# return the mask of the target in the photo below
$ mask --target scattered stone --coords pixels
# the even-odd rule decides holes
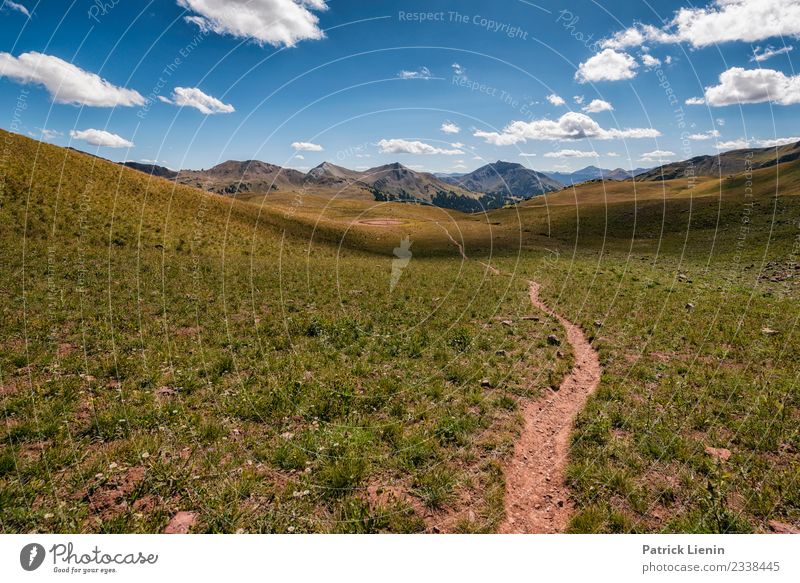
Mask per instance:
[[[510,320],[504,320],[500,323],[503,325],[508,326],[512,326],[513,324],[514,323]]]
[[[778,331],[770,328],[769,327],[765,327],[763,328],[762,328],[761,332],[766,335],[774,335],[778,334]]]
[[[487,378],[483,378],[480,382],[480,386],[484,388],[489,388],[491,387],[491,383],[489,379]]]
[[[179,511],[169,522],[163,532],[165,534],[188,534],[191,528],[196,524],[197,516],[195,512],[185,511]]]
[[[495,353],[495,355],[500,356],[506,356],[507,354],[505,350],[497,350]]]
[[[728,460],[730,458],[731,454],[730,450],[723,448],[715,448],[708,446],[705,449],[705,453],[712,457],[716,458],[723,462]]]
[[[603,325],[602,321],[596,320],[598,321],[594,321],[594,326],[598,328],[602,327]]]
[[[556,346],[560,346],[561,342],[558,338],[558,337],[552,334],[551,334],[547,336],[547,342],[549,345]]]
[[[686,309],[690,311],[694,310],[695,306],[693,303],[687,303],[685,307],[686,307]]]
[[[562,351],[558,350],[556,353],[556,357],[559,359],[563,359],[564,357],[564,353],[563,355]]]
[[[780,521],[774,520],[769,520],[768,523],[770,527],[775,533],[782,534],[800,534],[800,529],[797,528],[789,524]]]
[[[527,316],[523,316],[523,318],[521,319],[528,321],[533,321],[537,322],[541,319],[537,316],[529,315]]]

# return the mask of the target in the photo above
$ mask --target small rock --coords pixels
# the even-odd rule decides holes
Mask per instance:
[[[770,328],[769,327],[765,327],[763,328],[762,328],[761,332],[766,335],[774,335],[778,334],[778,331]]]
[[[480,386],[484,388],[489,388],[491,387],[491,383],[489,379],[487,378],[485,378],[480,381]]]
[[[780,521],[774,520],[769,520],[768,523],[771,529],[775,532],[781,534],[800,534],[800,529],[797,528],[789,524]]]
[[[527,316],[523,316],[523,318],[521,319],[528,321],[534,321],[538,322],[540,318],[537,316],[529,315]]]
[[[598,321],[594,321],[594,326],[598,328],[602,327],[603,324],[602,321],[596,320]]]
[[[687,303],[685,307],[686,307],[686,309],[690,311],[694,309],[695,307],[696,306],[692,303]]]
[[[507,354],[505,350],[497,350],[495,353],[495,355],[500,356],[506,356]]]
[[[174,515],[166,527],[163,531],[164,534],[187,534],[196,522],[197,516],[195,512],[185,511],[180,511]]]
[[[551,334],[547,336],[547,342],[549,345],[560,346],[561,342],[555,335]]]
[[[556,353],[556,357],[559,359],[563,359],[564,357],[564,355],[559,349]]]
[[[730,450],[723,448],[715,448],[708,446],[705,449],[705,453],[722,461],[726,461],[730,458],[731,454]]]
[[[514,323],[510,320],[504,320],[500,323],[503,325],[508,326],[512,326],[513,324]]]

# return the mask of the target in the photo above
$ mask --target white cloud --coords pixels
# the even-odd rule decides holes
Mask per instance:
[[[660,162],[665,158],[669,158],[675,156],[675,153],[670,151],[664,150],[656,150],[642,154],[640,160],[647,162]]]
[[[612,105],[608,102],[604,100],[598,99],[593,99],[587,106],[583,107],[583,111],[590,113],[595,113],[605,111],[610,111],[614,109]]]
[[[773,48],[772,46],[762,47],[756,47],[753,51],[753,55],[750,60],[752,62],[763,62],[775,56],[788,53],[792,51],[794,47],[791,44],[778,49]]]
[[[773,147],[785,145],[800,142],[800,137],[792,136],[793,137],[778,138],[759,140],[756,142],[759,147]]]
[[[420,69],[411,71],[409,70],[401,70],[396,76],[402,79],[431,79],[433,76],[430,70],[426,67],[421,67]]]
[[[457,124],[447,121],[441,125],[440,130],[445,133],[450,134],[457,134],[462,130]]]
[[[551,158],[595,158],[599,157],[599,153],[592,151],[584,151],[572,149],[563,149],[559,151],[548,152],[544,154],[544,157]]]
[[[303,155],[299,154],[295,154],[294,157],[297,160],[305,160],[305,158]]]
[[[703,105],[706,103],[705,98],[699,97],[692,97],[685,100],[685,104],[688,105]]]
[[[548,95],[546,99],[550,103],[555,106],[561,106],[565,105],[565,100],[557,94],[553,93],[553,94]]]
[[[62,132],[45,128],[37,128],[42,139],[49,141],[61,136],[64,136]]]
[[[459,161],[461,162],[457,163],[454,165],[452,167],[453,170],[462,170],[467,169],[467,166],[462,162],[464,161]]]
[[[292,142],[291,147],[297,151],[309,151],[316,152],[323,151],[323,147],[320,145],[308,142]]]
[[[459,142],[455,142],[450,144],[453,148],[464,148],[465,146],[463,143]]]
[[[118,135],[103,130],[93,129],[80,130],[82,131],[70,130],[70,136],[74,139],[81,140],[93,145],[114,148],[130,148],[134,146],[132,142],[125,139]]]
[[[203,29],[240,38],[250,39],[261,45],[266,43],[275,46],[292,46],[303,40],[312,40],[324,38],[324,32],[319,28],[317,15],[311,11],[323,11],[328,8],[324,0],[177,0],[178,5],[194,14],[185,18]]]
[[[643,63],[645,67],[650,68],[655,68],[661,65],[661,61],[657,58],[649,54],[644,53],[641,58]]]
[[[427,155],[439,154],[448,155],[460,155],[465,153],[460,149],[446,149],[433,146],[420,141],[409,141],[402,139],[381,139],[378,143],[381,153],[388,154],[404,154]]]
[[[705,7],[680,8],[663,28],[641,24],[619,32],[602,42],[601,46],[616,49],[639,46],[646,42],[653,43],[673,43],[686,42],[696,48],[705,47],[720,43],[733,41],[756,42],[772,37],[787,36],[800,36],[800,3],[793,0],[716,0]]]
[[[137,92],[133,90],[117,87],[95,74],[85,71],[74,65],[56,57],[35,52],[28,52],[15,57],[7,53],[0,53],[0,77],[8,77],[21,83],[42,85],[46,88],[54,102],[99,107],[106,107],[144,105],[145,99]]]
[[[574,96],[573,97],[573,101],[574,100],[576,104],[581,105],[584,103],[585,97],[582,95],[576,95]]]
[[[614,81],[634,78],[636,74],[634,70],[638,65],[633,57],[624,52],[620,52],[607,48],[580,64],[575,76],[576,80],[581,83],[585,83],[601,81]]]
[[[725,119],[723,118],[717,118],[715,121],[717,125],[721,126],[721,127],[725,126]]]
[[[611,151],[613,152],[608,152],[604,155],[607,157],[619,157],[620,155],[619,153],[615,152]]]
[[[454,62],[451,66],[454,74],[460,77],[462,77],[466,76],[466,69],[459,64]]]
[[[770,69],[758,69],[748,70],[738,67],[734,67],[722,73],[719,78],[719,85],[706,88],[705,99],[708,104],[714,106],[722,106],[734,104],[757,103],[769,101],[783,105],[788,105],[800,103],[800,76],[786,76],[783,72]]]
[[[501,132],[494,132],[476,131],[473,135],[495,145],[510,145],[529,140],[556,140],[603,139],[644,138],[657,137],[662,135],[657,129],[649,128],[605,129],[587,115],[577,112],[567,112],[557,120],[541,119],[528,122],[524,121],[515,121],[506,126]]]
[[[749,147],[749,141],[743,138],[734,140],[719,142],[716,144],[716,148],[722,150],[730,150],[743,149]]]
[[[720,132],[717,130],[710,130],[706,132],[692,134],[688,136],[688,140],[698,141],[702,141],[709,140],[714,138],[718,138],[720,136]]]
[[[716,145],[717,149],[724,150],[744,149],[750,147],[768,148],[781,146],[800,142],[800,137],[795,136],[781,138],[757,139],[750,140],[743,138],[728,141],[720,142]]]
[[[519,156],[522,157],[535,157],[538,155],[535,153],[520,153]]]
[[[1,8],[3,9],[7,8],[11,10],[17,11],[21,13],[30,18],[30,13],[28,9],[24,5],[14,2],[10,0],[3,0]]]
[[[231,113],[235,111],[234,107],[204,93],[198,88],[175,87],[172,94],[172,100],[162,96],[158,96],[160,101],[183,107],[192,107],[204,114],[209,115],[220,113]]]

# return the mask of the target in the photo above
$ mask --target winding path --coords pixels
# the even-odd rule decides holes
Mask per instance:
[[[565,529],[573,509],[570,501],[565,472],[568,459],[570,433],[576,416],[583,408],[589,395],[597,388],[602,372],[597,352],[590,344],[580,327],[553,311],[539,299],[539,285],[531,280],[529,284],[529,298],[534,306],[556,318],[566,331],[568,342],[572,345],[575,364],[557,390],[527,404],[523,410],[524,427],[513,456],[506,468],[505,519],[498,531],[504,533],[557,533]]]
[[[554,533],[563,532],[573,511],[566,481],[566,468],[568,460],[570,434],[576,417],[583,408],[589,396],[598,387],[602,371],[597,352],[591,345],[580,327],[549,308],[539,297],[539,283],[529,280],[529,296],[532,305],[556,319],[566,331],[567,340],[573,349],[574,365],[557,390],[552,390],[546,395],[527,404],[523,410],[524,426],[513,455],[506,467],[505,518],[498,530],[502,533]],[[456,241],[447,230],[443,229],[464,260],[468,259],[462,244]],[[495,275],[506,275],[490,264],[481,263]]]

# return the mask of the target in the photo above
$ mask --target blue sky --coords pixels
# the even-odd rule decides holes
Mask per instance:
[[[714,4],[610,2],[603,8],[594,2],[442,1],[250,0],[48,1],[21,0],[4,4],[0,14],[0,127],[117,160],[147,160],[175,168],[207,168],[226,159],[258,159],[305,170],[326,160],[354,169],[398,161],[415,169],[450,172],[467,171],[497,159],[519,162],[540,170],[576,169],[591,164],[610,168],[647,166],[736,147],[772,145],[775,140],[799,139],[800,80],[793,75],[794,42],[800,31],[799,2],[732,0]]]

